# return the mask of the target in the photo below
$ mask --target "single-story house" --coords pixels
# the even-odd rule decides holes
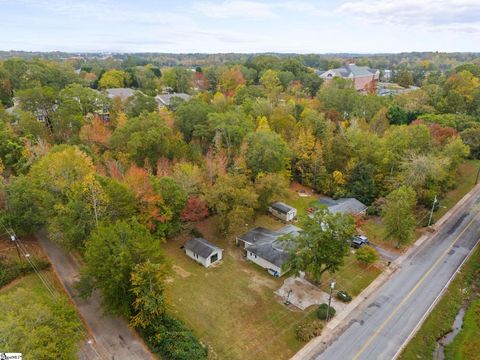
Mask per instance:
[[[297,237],[301,229],[293,225],[287,225],[277,231],[273,231],[262,227],[258,227],[244,234],[237,237],[236,242],[238,246],[243,246],[247,259],[266,269],[271,275],[280,277],[284,275],[287,270],[282,268],[283,264],[288,260],[289,254],[289,248],[294,245],[289,241],[279,241],[282,236],[290,234]]]
[[[123,101],[126,101],[129,97],[133,96],[136,90],[135,89],[127,88],[108,88],[110,89],[105,89],[107,96],[111,99],[118,97],[119,98]]]
[[[223,256],[223,249],[218,247],[206,240],[202,238],[193,238],[185,243],[184,248],[185,252],[188,256],[201,264],[206,267],[208,267],[214,263],[221,260]]]
[[[340,198],[335,200],[327,197],[323,197],[318,200],[320,205],[324,205],[328,207],[328,210],[332,213],[348,213],[354,215],[365,215],[368,207],[364,204],[358,200],[354,198]]]
[[[296,216],[297,214],[297,210],[293,207],[290,206],[282,202],[274,202],[276,203],[272,203],[269,207],[269,212],[274,216],[280,219],[285,221],[289,221],[293,220]]]
[[[184,101],[188,101],[191,99],[191,95],[184,93],[168,93],[166,94],[162,94],[155,96],[160,108],[165,107],[169,107],[171,104],[171,100],[175,98],[180,99]]]

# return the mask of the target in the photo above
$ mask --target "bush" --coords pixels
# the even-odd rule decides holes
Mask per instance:
[[[2,287],[19,277],[33,272],[34,271],[32,267],[26,260],[20,261],[21,260],[12,261],[4,260],[0,259],[0,287]],[[40,270],[46,269],[49,265],[48,261],[40,259],[32,258],[30,259],[36,266]]]
[[[377,206],[374,204],[372,205],[370,205],[367,209],[367,214],[371,216],[379,216],[381,213],[381,209]]]
[[[192,236],[196,237],[197,238],[201,238],[205,237],[203,235],[197,228],[193,227],[190,232]]]
[[[319,306],[316,313],[318,318],[322,320],[326,320],[327,318],[327,316],[328,304],[324,303],[320,305]],[[328,313],[329,318],[331,318],[335,315],[336,311],[331,305],[329,310]]]
[[[373,248],[369,246],[362,246],[361,248],[357,250],[355,255],[357,260],[365,264],[371,264],[377,261],[379,257],[377,251]]]
[[[347,303],[351,301],[352,299],[352,297],[345,291],[339,291],[336,293],[336,297],[343,302]]]
[[[202,345],[191,330],[185,326],[185,324],[179,320],[166,315],[162,316],[144,330],[139,330],[144,336],[146,341],[153,351],[159,353],[163,359],[170,360],[207,360],[208,356],[208,349]]]
[[[295,330],[295,333],[297,340],[301,341],[306,342],[320,335],[323,327],[323,323],[318,320],[314,320],[312,321],[307,321],[303,323],[298,325]]]

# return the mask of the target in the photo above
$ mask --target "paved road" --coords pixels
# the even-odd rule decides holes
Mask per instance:
[[[312,357],[318,360],[344,360],[348,359],[361,360],[383,359],[392,360],[419,323],[423,322],[423,317],[479,239],[480,231],[480,216],[477,216],[480,193],[477,188],[470,198],[453,213],[451,217],[442,224],[430,240],[426,241],[410,254],[390,279],[345,319],[347,327],[332,343],[321,346],[326,349],[316,349],[322,352]]]
[[[55,271],[66,288],[68,293],[75,303],[80,314],[88,326],[94,341],[92,345],[84,344],[78,355],[81,360],[94,360],[98,359],[107,360],[149,360],[154,358],[140,339],[128,326],[127,322],[123,319],[119,317],[104,315],[101,306],[101,297],[98,292],[94,292],[90,298],[86,300],[79,298],[73,287],[79,277],[79,266],[75,259],[54,243],[50,241],[45,233],[41,233],[37,235],[39,242],[50,259]]]

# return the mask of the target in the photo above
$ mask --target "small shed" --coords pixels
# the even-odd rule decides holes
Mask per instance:
[[[188,256],[201,264],[206,267],[210,266],[214,263],[221,260],[223,256],[223,249],[218,247],[206,240],[202,238],[193,238],[185,243],[184,248],[185,252]]]
[[[297,215],[297,211],[295,208],[288,205],[282,202],[274,202],[276,203],[272,203],[269,207],[269,212],[274,216],[284,221],[289,221],[293,220],[296,216]]]

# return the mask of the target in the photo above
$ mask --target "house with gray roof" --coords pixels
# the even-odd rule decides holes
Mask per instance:
[[[283,276],[287,270],[283,268],[283,264],[289,259],[289,251],[294,244],[290,241],[280,239],[286,235],[298,236],[301,229],[293,225],[287,225],[277,231],[273,231],[262,227],[258,227],[248,232],[237,237],[236,241],[237,245],[243,247],[247,260],[251,261],[267,270],[272,276]]]
[[[354,198],[340,198],[335,200],[327,197],[323,197],[319,199],[318,203],[327,207],[330,212],[334,214],[338,213],[342,213],[346,214],[346,213],[354,215],[365,215],[367,210],[367,206],[358,200]]]
[[[129,97],[133,96],[136,90],[129,88],[108,88],[110,89],[105,89],[107,96],[111,99],[118,97],[119,98],[123,101],[126,101]]]
[[[375,69],[370,68],[365,66],[358,66],[354,64],[350,64],[343,67],[328,70],[318,75],[327,82],[331,80],[336,77],[352,80],[354,88],[358,91],[376,90],[376,85],[379,80],[380,75],[380,71]]]
[[[213,264],[221,260],[223,256],[223,249],[202,238],[193,238],[185,243],[183,248],[187,256],[193,259],[207,268]]]
[[[273,202],[269,207],[269,212],[274,216],[282,220],[287,222],[292,220],[296,217],[297,213],[297,210],[293,207],[286,204],[282,202]]]
[[[166,94],[161,94],[156,96],[155,99],[156,99],[158,103],[160,108],[164,107],[168,108],[171,104],[172,99],[176,98],[181,100],[182,101],[188,101],[190,100],[192,96],[188,94],[184,93],[168,93]]]

